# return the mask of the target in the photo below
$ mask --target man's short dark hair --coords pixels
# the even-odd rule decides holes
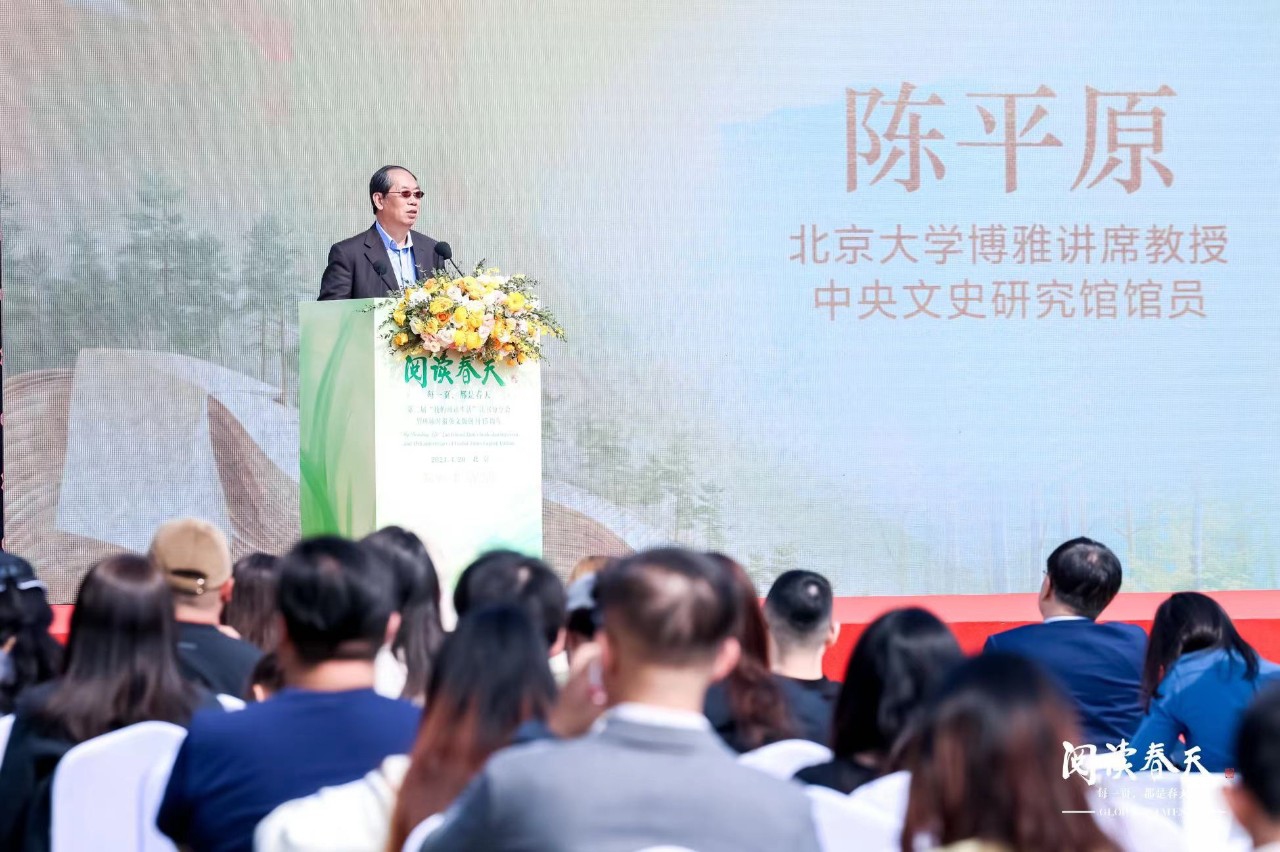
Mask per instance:
[[[679,666],[704,661],[714,656],[724,641],[732,635],[740,613],[737,595],[729,572],[708,556],[681,548],[665,548],[641,552],[622,559],[598,574],[595,595],[607,633],[620,632],[634,643],[647,662]]]
[[[388,620],[394,605],[393,582],[389,572],[372,563],[370,555],[356,543],[341,538],[324,536],[301,541],[281,558],[277,597],[287,636],[302,662],[312,665],[334,659],[372,660],[383,643]]]
[[[815,572],[797,569],[784,572],[775,580],[766,597],[764,612],[770,631],[780,648],[786,649],[795,648],[814,649],[823,646],[830,627],[833,605],[833,595],[829,580]]]
[[[1113,552],[1104,545],[1088,538],[1080,537],[1065,542],[1057,547],[1047,558],[1047,572],[1054,597],[1061,603],[1080,615],[1094,620],[1110,604],[1120,589],[1122,580],[1121,564]]]
[[[1244,714],[1235,741],[1235,766],[1241,785],[1254,797],[1271,820],[1280,820],[1280,685],[1273,684],[1262,689]]]
[[[465,569],[459,578],[454,593],[454,609],[459,618],[471,610],[485,605],[515,603],[523,607],[550,648],[555,643],[565,619],[566,609],[566,592],[560,580],[543,560],[509,550],[494,550],[481,555]]]
[[[411,175],[417,181],[416,176],[406,168],[396,165],[385,165],[377,170],[371,178],[369,184],[369,192],[371,207],[376,215],[377,208],[373,201],[373,194],[385,194],[389,192],[394,183],[390,177],[391,171],[402,170]]]

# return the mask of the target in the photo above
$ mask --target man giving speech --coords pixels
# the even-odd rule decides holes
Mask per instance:
[[[369,182],[369,194],[376,221],[370,229],[332,245],[321,283],[319,300],[375,298],[384,296],[398,287],[411,284],[443,266],[445,260],[435,253],[437,241],[412,229],[417,219],[424,194],[413,174],[403,167],[389,165],[378,169]]]

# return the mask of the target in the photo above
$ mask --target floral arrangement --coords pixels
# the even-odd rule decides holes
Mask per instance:
[[[564,332],[553,316],[533,293],[537,281],[524,275],[502,276],[497,268],[483,268],[483,261],[470,276],[456,276],[439,269],[432,276],[391,294],[397,301],[384,325],[389,329],[385,336],[395,357],[399,359],[451,353],[488,364],[501,363],[511,366],[542,358],[542,337],[564,338]]]

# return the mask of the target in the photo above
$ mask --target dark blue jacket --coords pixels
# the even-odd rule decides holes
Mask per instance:
[[[1139,626],[1118,622],[1099,623],[1084,619],[1021,626],[989,637],[983,650],[1014,654],[1037,662],[1051,674],[1074,700],[1078,709],[1084,742],[1096,745],[1100,753],[1106,754],[1105,744],[1119,745],[1120,740],[1132,737],[1144,716],[1139,701],[1139,688],[1146,647],[1146,634]]]

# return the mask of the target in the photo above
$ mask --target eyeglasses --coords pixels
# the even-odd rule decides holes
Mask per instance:
[[[387,192],[382,194],[386,197],[397,195],[405,199],[412,197],[418,199],[422,199],[425,194],[422,190],[413,191],[405,189],[405,190]]]

